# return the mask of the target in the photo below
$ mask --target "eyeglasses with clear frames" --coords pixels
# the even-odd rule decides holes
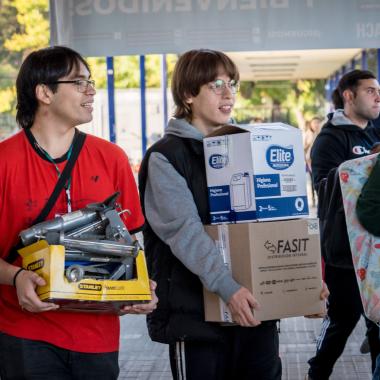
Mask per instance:
[[[224,92],[227,87],[228,87],[232,94],[236,94],[239,90],[240,86],[239,82],[235,80],[231,80],[227,82],[221,79],[216,79],[216,80],[210,83],[209,82],[209,87],[213,90],[215,94],[220,95]]]
[[[83,93],[87,92],[90,85],[93,88],[91,89],[95,89],[95,80],[79,79],[77,80],[65,80],[57,81],[46,83],[47,84],[53,84],[70,83],[75,84],[77,87],[78,92]]]

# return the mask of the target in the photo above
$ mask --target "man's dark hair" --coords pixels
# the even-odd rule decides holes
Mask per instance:
[[[359,80],[372,79],[376,79],[376,77],[371,71],[365,70],[354,70],[349,72],[342,76],[338,84],[337,88],[333,91],[332,96],[332,101],[335,109],[343,109],[344,107],[343,92],[348,89],[352,91],[356,96],[356,90],[359,84]]]
[[[192,112],[190,105],[186,103],[186,99],[191,96],[198,96],[201,86],[215,80],[218,74],[219,69],[223,69],[230,78],[239,81],[239,73],[237,67],[229,57],[222,52],[206,49],[200,49],[198,50],[192,50],[185,53],[181,56],[176,64],[173,74],[171,87],[174,101],[176,108],[174,115],[177,118],[185,118],[191,122]]]
[[[333,106],[335,110],[339,109],[343,109],[344,108],[344,104],[343,99],[339,93],[338,89],[336,88],[333,92],[331,98],[333,105]]]
[[[69,48],[62,46],[55,46],[35,51],[28,55],[22,64],[16,80],[17,100],[17,110],[16,119],[19,125],[23,128],[30,128],[33,124],[38,106],[38,102],[35,94],[36,86],[40,84],[46,84],[55,93],[57,89],[58,84],[47,84],[58,81],[61,78],[69,74],[74,70],[79,70],[80,63],[83,63],[90,73],[89,66],[83,57],[77,52]]]

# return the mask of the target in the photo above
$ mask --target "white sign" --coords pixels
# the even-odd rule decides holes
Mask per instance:
[[[380,44],[380,0],[375,0],[50,0],[51,28],[51,44],[61,44],[69,46],[88,56],[97,56],[158,53],[180,53],[190,49],[203,47],[227,51],[285,50],[298,49],[345,48],[378,48]]]

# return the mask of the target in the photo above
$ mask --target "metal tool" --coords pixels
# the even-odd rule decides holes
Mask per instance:
[[[101,266],[102,264],[96,265],[72,265],[65,269],[65,275],[69,282],[78,282],[86,278],[99,279],[103,279],[108,278],[110,274],[108,270],[107,270]]]
[[[60,233],[54,232],[48,232],[44,237],[49,244],[62,245],[68,248],[82,250],[80,251],[87,252],[102,255],[107,255],[123,257],[128,256],[136,257],[138,252],[138,246],[133,244],[134,245],[128,245],[124,243],[110,240],[91,240],[76,238],[67,238],[62,230]]]
[[[65,249],[65,258],[66,262],[75,261],[80,261],[85,263],[69,265],[64,272],[69,282],[76,282],[85,278],[117,280],[122,279],[128,280],[134,277],[134,263],[140,248],[138,242],[133,240],[119,215],[127,211],[116,211],[116,200],[119,195],[118,191],[102,202],[90,204],[84,208],[35,225],[21,232],[20,236],[24,245],[29,245],[41,239],[45,240],[51,245],[63,245]],[[109,268],[112,263],[113,267]]]

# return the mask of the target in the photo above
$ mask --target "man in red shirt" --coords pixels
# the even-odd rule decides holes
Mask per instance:
[[[34,289],[45,281],[32,271],[20,270],[21,258],[10,264],[5,260],[10,250],[17,243],[19,231],[29,227],[46,203],[70,155],[72,145],[79,133],[75,126],[92,121],[93,102],[95,93],[94,82],[90,80],[90,70],[85,60],[76,52],[68,48],[59,46],[36,51],[30,54],[22,64],[17,80],[17,120],[22,130],[15,135],[0,143],[0,339],[0,379],[116,379],[118,375],[119,319],[117,315],[57,311],[59,305],[40,301]],[[137,232],[144,224],[135,182],[126,154],[117,146],[94,136],[87,135],[65,191],[61,192],[47,219],[84,207],[90,203],[102,201],[117,190],[122,194],[118,200],[122,208],[131,212],[124,222],[131,233]],[[153,301],[148,304],[124,307],[123,313],[147,314],[156,307],[157,300],[152,283]]]

